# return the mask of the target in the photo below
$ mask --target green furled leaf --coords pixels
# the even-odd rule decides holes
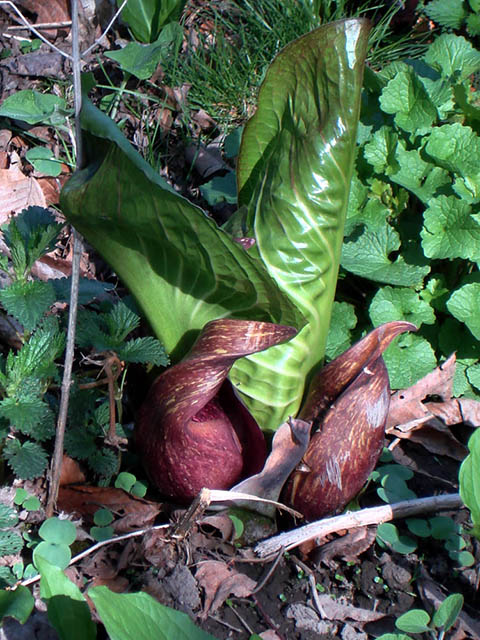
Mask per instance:
[[[117,351],[119,358],[128,362],[145,363],[150,363],[159,366],[166,366],[170,363],[164,348],[159,341],[152,337],[146,337],[144,338],[137,338],[124,343]]]
[[[0,625],[1,625],[5,617],[12,617],[19,621],[22,625],[26,622],[30,615],[34,607],[35,602],[33,596],[28,588],[20,585],[14,590],[0,590]]]
[[[332,310],[332,314],[325,352],[326,358],[332,360],[345,351],[351,346],[351,330],[357,325],[357,320],[353,306],[345,302],[334,302]]]
[[[178,20],[185,4],[185,0],[147,0],[129,0],[128,4],[124,7],[121,16],[124,21],[129,25],[135,37],[142,42],[152,42],[156,40],[161,32],[162,27],[168,23]],[[123,0],[117,0],[117,6],[121,6]]]
[[[33,166],[36,170],[48,176],[57,177],[61,172],[61,163],[54,157],[52,150],[45,147],[37,146],[38,147],[33,147],[26,152],[26,158]]]
[[[0,116],[23,121],[29,124],[36,124],[40,123],[56,125],[62,124],[65,119],[64,115],[65,111],[65,101],[61,98],[52,94],[42,94],[36,91],[30,90],[23,90],[14,93],[3,101],[0,107]]]
[[[447,77],[458,83],[464,82],[467,78],[480,69],[480,52],[475,49],[465,38],[451,34],[442,34],[434,40],[429,47],[425,56],[425,61],[433,68],[439,71],[443,77]],[[446,4],[450,5],[450,1]]]
[[[422,377],[434,369],[437,365],[435,354],[429,342],[422,337],[411,334],[407,334],[402,336],[393,344],[388,347],[383,356],[388,370],[392,389],[401,389],[406,388],[412,385]]]
[[[477,340],[480,340],[480,283],[472,283],[465,285],[454,291],[447,302],[447,308],[454,317],[465,324]]]
[[[434,0],[425,5],[425,11],[430,19],[444,27],[456,29],[459,29],[467,14],[465,9],[463,0]]]
[[[178,23],[171,23],[162,30],[159,37],[155,41],[145,46],[135,42],[130,42],[123,48],[119,50],[111,51],[105,53],[106,56],[118,62],[122,70],[129,72],[139,79],[144,80],[151,77],[160,63],[165,60],[168,55],[172,55],[171,50],[171,45],[180,46],[183,38],[183,30]]]
[[[40,583],[40,596],[47,601],[47,610],[49,620],[59,635],[60,640],[96,640],[96,626],[92,619],[87,602],[77,586],[67,578],[60,568],[52,565],[40,556],[36,561],[41,576]]]
[[[237,168],[240,206],[246,207],[246,235],[255,238],[255,245],[248,251],[261,259],[273,278],[289,296],[308,320],[308,324],[292,341],[238,361],[233,368],[230,377],[246,404],[263,428],[277,428],[288,416],[296,414],[303,396],[305,379],[323,358],[337,279],[350,182],[352,175],[368,25],[362,20],[352,19],[327,24],[289,44],[277,57],[269,68],[259,94],[257,111],[245,127]]]
[[[174,638],[178,640],[214,640],[212,636],[195,625],[185,613],[166,607],[155,600],[147,593],[116,594],[104,586],[89,588],[88,595],[92,600],[99,616],[104,625],[111,640],[128,640],[132,638],[139,640],[152,640],[152,629],[155,629],[155,640],[170,640]]]
[[[61,197],[63,211],[89,241],[99,250],[132,292],[160,340],[174,359],[180,358],[190,347],[202,327],[210,320],[225,316],[273,321],[298,327],[304,322],[295,306],[279,289],[260,262],[235,242],[198,208],[174,192],[133,149],[112,122],[85,99],[82,112],[83,126],[98,137],[91,138],[92,165],[72,178],[63,189]]]
[[[0,531],[0,556],[12,555],[20,552],[23,547],[24,542],[22,537],[17,533],[13,531]]]
[[[38,443],[30,442],[26,442],[22,445],[17,439],[11,439],[6,442],[3,452],[3,456],[16,475],[23,479],[32,479],[41,476],[45,470],[47,465],[47,456],[44,450]]]
[[[401,70],[391,79],[383,90],[380,99],[380,106],[385,113],[394,114],[395,123],[402,129],[408,132],[413,132],[430,128],[437,117],[436,107],[432,102],[423,84],[413,70],[405,65],[405,70]]]
[[[430,622],[430,617],[426,611],[419,609],[413,609],[398,617],[395,622],[395,626],[402,631],[413,633],[422,633],[430,630],[429,624]]]
[[[422,323],[431,324],[435,324],[435,315],[433,309],[428,303],[421,299],[418,293],[411,289],[405,288],[394,288],[387,286],[379,289],[372,300],[369,310],[370,317],[374,326],[378,326],[386,322],[398,320],[404,320],[412,323],[419,327]]]
[[[36,327],[45,313],[56,301],[54,290],[50,282],[45,282],[36,280],[27,282],[17,281],[13,282],[10,286],[0,290],[0,301],[7,313],[14,317],[24,326],[26,330],[31,331]]]
[[[341,264],[343,268],[355,274],[372,280],[389,284],[408,286],[420,284],[429,272],[431,267],[408,264],[400,254],[393,262],[388,255],[400,248],[400,239],[398,234],[390,225],[386,224],[379,230],[375,232],[365,231],[361,233],[356,232],[347,238],[343,246]]]
[[[480,163],[480,137],[468,126],[464,126],[459,123],[453,123],[434,128],[428,138],[425,148],[426,152],[441,166],[451,171],[464,176],[472,176],[478,174]]]
[[[480,214],[473,214],[471,206],[454,196],[441,195],[430,200],[429,204],[424,213],[424,226],[421,232],[423,250],[427,257],[436,259],[443,258],[460,258],[474,260],[480,260]]]

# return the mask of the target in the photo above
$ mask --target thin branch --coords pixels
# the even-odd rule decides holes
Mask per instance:
[[[74,355],[80,269],[80,262],[83,249],[82,237],[73,228],[73,244],[72,275],[68,323],[66,347],[59,412],[56,432],[54,452],[51,465],[48,501],[46,507],[46,517],[52,517],[58,494],[64,447],[64,437],[67,420]],[[83,165],[83,154],[81,128],[80,122],[81,96],[79,38],[78,17],[78,0],[72,0],[71,6],[72,14],[72,36],[73,70],[76,152],[76,167],[80,169]]]
[[[105,545],[114,544],[125,540],[144,535],[150,532],[170,528],[170,525],[166,524],[162,525],[158,525],[141,529],[101,541],[93,545],[87,549],[81,552],[72,558],[71,559],[68,565],[70,567],[82,559],[90,555]],[[39,574],[30,578],[24,580],[17,584],[19,586],[28,586],[39,581],[41,577]]]
[[[260,542],[256,546],[254,550],[261,557],[270,556],[283,548],[287,551],[307,541],[327,535],[345,529],[349,530],[367,525],[378,524],[398,518],[408,517],[427,512],[449,509],[455,509],[464,506],[459,494],[447,494],[398,502],[393,504],[364,509],[356,512],[351,512],[338,516],[317,521]]]
[[[71,56],[65,52],[58,48],[53,44],[30,24],[13,2],[10,0],[0,0],[0,5],[9,5],[14,11],[20,19],[23,25],[31,31],[35,35],[45,43],[52,49],[64,57],[70,60],[73,60],[73,56]],[[73,7],[72,10],[73,13]]]
[[[95,48],[96,46],[101,44],[101,41],[106,35],[126,5],[129,0],[124,0],[123,2],[114,15],[104,31],[98,39],[96,39],[94,43],[84,51],[81,53],[82,57],[86,56],[89,52]]]

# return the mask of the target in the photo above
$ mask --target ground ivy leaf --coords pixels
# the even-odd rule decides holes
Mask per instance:
[[[463,286],[458,289],[452,294],[447,302],[447,307],[451,314],[466,325],[476,339],[480,341],[480,283],[471,283]]]
[[[421,232],[422,244],[425,255],[430,258],[460,258],[474,260],[480,260],[480,214],[471,214],[471,206],[454,196],[447,196],[441,195],[429,201],[429,205],[424,213],[424,227]]]
[[[470,176],[478,174],[480,163],[480,139],[474,131],[469,126],[465,126],[459,123],[453,123],[434,128],[428,138],[425,148],[426,152],[430,156],[441,166],[455,173],[465,176]]]
[[[412,323],[419,327],[424,323],[429,324],[435,324],[435,315],[433,309],[428,303],[421,299],[418,293],[411,289],[401,287],[395,288],[388,286],[380,288],[372,300],[369,310],[370,317],[375,327],[386,322],[398,320],[404,320]]]
[[[374,133],[370,141],[364,147],[364,155],[366,159],[373,167],[378,174],[383,172],[394,163],[394,154],[398,139],[398,134],[395,133],[391,127],[384,126]]]
[[[345,351],[351,344],[351,330],[354,329],[357,323],[357,319],[353,305],[345,302],[334,302],[332,312],[330,327],[327,339],[326,349],[325,353],[328,360],[331,360]]]
[[[436,119],[437,111],[435,106],[430,99],[424,86],[413,70],[405,65],[405,69],[399,72],[390,80],[380,96],[380,106],[385,113],[394,114],[395,123],[402,129],[408,132],[416,132],[420,130],[430,128]]]
[[[476,50],[465,38],[451,34],[443,34],[434,40],[428,49],[424,59],[433,68],[440,72],[443,77],[450,78],[459,83],[464,82],[467,78],[480,69],[480,52]]]
[[[400,142],[397,146],[395,154],[396,165],[399,168],[395,171],[390,171],[389,175],[392,181],[404,187],[415,194],[422,202],[426,203],[437,191],[442,186],[451,182],[447,171],[430,163],[426,162],[422,159],[418,150],[406,150],[404,143]]]
[[[388,347],[384,354],[384,358],[389,374],[391,387],[394,389],[406,388],[412,385],[425,375],[434,369],[437,365],[435,354],[429,342],[420,336],[412,334],[405,334]]]
[[[469,382],[472,385],[477,389],[480,390],[480,363],[475,363],[475,364],[466,368],[466,375]]]
[[[430,98],[434,105],[436,106],[439,117],[442,120],[446,120],[449,114],[454,111],[455,107],[453,89],[450,83],[442,79],[433,80],[432,78],[421,76],[421,81],[425,87]]]
[[[473,176],[456,176],[452,187],[455,193],[463,200],[469,204],[478,204],[480,201],[480,172]]]
[[[385,225],[379,231],[373,232],[365,230],[361,233],[354,233],[344,242],[341,263],[342,267],[355,274],[372,280],[391,284],[409,286],[421,283],[426,274],[430,271],[430,267],[407,264],[402,256],[398,256],[394,262],[389,258],[389,254],[400,249],[400,239],[398,233],[389,225]]]

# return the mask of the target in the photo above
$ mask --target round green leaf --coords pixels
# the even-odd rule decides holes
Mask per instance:
[[[99,526],[103,526],[110,525],[114,518],[113,514],[109,509],[101,508],[95,512],[94,516],[94,520],[95,524]]]
[[[402,615],[395,621],[395,625],[399,630],[411,633],[422,633],[429,630],[430,617],[426,611],[418,609],[414,609]]]
[[[129,493],[136,481],[136,477],[132,474],[127,472],[120,472],[115,480],[114,487],[122,489]]]
[[[68,546],[74,542],[76,538],[76,530],[75,526],[71,521],[54,517],[44,520],[44,522],[38,530],[39,535],[42,539],[51,543],[59,544]]]
[[[464,600],[463,595],[456,593],[447,597],[438,608],[433,617],[433,623],[435,627],[440,628],[446,631],[453,626],[463,606]]]
[[[24,500],[26,500],[29,495],[27,491],[26,490],[22,488],[18,488],[16,491],[14,499],[14,504],[19,506],[23,504]]]
[[[391,547],[395,551],[404,555],[411,553],[417,548],[417,546],[413,539],[412,539],[407,536],[400,535],[396,526],[391,523],[381,523],[377,529],[377,540]]]
[[[132,486],[130,491],[133,495],[137,497],[142,498],[144,497],[147,491],[147,486],[143,483],[139,481],[136,481],[133,486]]]
[[[461,567],[469,567],[475,565],[475,558],[470,552],[466,551],[455,552],[454,551],[449,552],[449,557],[457,563]]]
[[[36,565],[36,558],[39,556],[43,558],[53,565],[58,567],[63,570],[68,566],[71,559],[71,552],[69,546],[63,544],[59,544],[42,541],[34,550],[33,555],[33,559]]]
[[[427,520],[416,518],[410,518],[405,521],[410,532],[420,537],[424,537],[425,538],[431,536],[431,529],[429,524]]]
[[[23,503],[22,507],[28,511],[35,511],[41,508],[41,504],[38,498],[34,496],[29,496]]]
[[[95,526],[90,528],[90,535],[98,542],[110,539],[115,535],[114,529],[110,526]]]
[[[437,517],[430,518],[429,521],[432,532],[432,538],[439,540],[445,540],[449,539],[452,535],[458,532],[458,525],[450,518],[446,516],[435,516]]]

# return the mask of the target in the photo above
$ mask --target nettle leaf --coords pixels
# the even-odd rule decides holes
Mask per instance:
[[[387,286],[379,289],[373,298],[369,308],[369,314],[374,326],[378,326],[386,322],[398,320],[404,320],[412,323],[419,327],[424,323],[429,324],[435,324],[435,315],[431,306],[425,301],[421,299],[419,294],[413,290],[408,288],[394,288]]]
[[[356,174],[354,174],[351,185],[351,189],[345,227],[345,235],[350,235],[358,225],[364,225],[370,231],[377,231],[383,228],[387,219],[392,213],[392,201],[387,205],[384,200],[388,201],[391,194],[391,186],[378,180],[374,179],[371,181],[370,190],[361,182]],[[383,197],[388,194],[387,198]]]
[[[391,385],[392,389],[401,389],[409,387],[437,366],[437,361],[431,345],[427,340],[417,335],[409,334],[405,334],[387,348],[383,356],[388,370]]]
[[[425,11],[429,18],[434,21],[445,27],[455,29],[459,29],[467,14],[463,0],[448,0],[448,3],[444,0],[434,0],[425,5]]]
[[[480,139],[476,133],[468,126],[461,125],[460,123],[441,125],[434,128],[428,137],[425,150],[439,165],[455,173],[465,176],[472,176],[478,174],[480,162]]]
[[[23,445],[16,439],[8,439],[4,447],[3,456],[5,458],[15,474],[22,479],[33,479],[42,475],[46,468],[48,459],[45,451],[39,444],[27,441]]]
[[[109,313],[103,316],[104,321],[110,335],[116,341],[120,343],[126,338],[128,334],[140,326],[140,317],[123,302],[119,301],[114,305]]]
[[[258,255],[271,275],[308,320],[308,324],[292,341],[237,361],[229,375],[262,428],[277,428],[288,416],[296,414],[302,399],[305,379],[323,358],[337,279],[350,182],[352,175],[368,25],[363,20],[353,19],[330,23],[290,43],[277,57],[269,68],[259,94],[257,111],[245,127],[237,167],[239,205],[247,208],[246,235],[255,239],[255,244],[249,251]]]
[[[55,430],[54,423],[54,415],[50,408],[40,397],[36,397],[28,395],[24,398],[20,392],[19,397],[8,397],[0,401],[0,416],[8,420],[12,426],[23,433],[30,435],[41,442],[53,436]]]
[[[153,337],[147,337],[143,338],[137,338],[124,343],[117,351],[119,358],[128,362],[145,363],[150,363],[159,366],[167,366],[169,363],[169,359],[162,344]]]
[[[7,313],[15,318],[29,331],[33,331],[44,315],[56,301],[54,289],[49,281],[45,282],[36,280],[27,282],[17,281],[13,282],[10,286],[0,290],[0,301]]]
[[[4,531],[0,531],[0,556],[12,555],[20,552],[23,547],[24,542],[21,536],[17,533],[13,531]]]
[[[437,111],[428,94],[423,84],[413,70],[405,64],[405,69],[399,72],[391,79],[383,90],[380,99],[380,106],[385,113],[394,114],[395,123],[402,129],[408,132],[416,132],[429,129],[436,120],[437,116]]]
[[[373,232],[367,231],[359,232],[358,230],[346,239],[343,246],[341,264],[343,268],[357,275],[376,281],[395,285],[412,286],[422,283],[424,277],[430,272],[430,267],[408,264],[400,254],[393,262],[389,256],[392,252],[399,250],[401,244],[399,235],[390,225],[386,224],[379,231]]]
[[[15,526],[18,521],[18,515],[17,510],[5,504],[0,503],[0,529],[11,527]]]
[[[329,332],[327,338],[325,353],[327,359],[332,360],[350,347],[352,342],[351,332],[355,327],[357,323],[357,319],[353,305],[345,302],[334,302],[333,306]]]
[[[460,258],[472,260],[480,260],[480,214],[474,214],[470,205],[456,197],[442,195],[430,200],[424,214],[424,226],[421,232],[423,250],[427,257],[436,259],[443,258]]]
[[[458,289],[452,294],[447,302],[447,307],[451,314],[466,325],[476,339],[480,341],[480,283],[471,283],[463,286]]]
[[[451,34],[442,34],[434,40],[428,49],[424,59],[433,68],[439,71],[443,77],[449,78],[456,82],[461,83],[468,79],[471,75],[480,69],[480,52],[475,49],[464,37]],[[461,0],[455,0],[462,4]],[[450,1],[447,6],[450,7]]]

